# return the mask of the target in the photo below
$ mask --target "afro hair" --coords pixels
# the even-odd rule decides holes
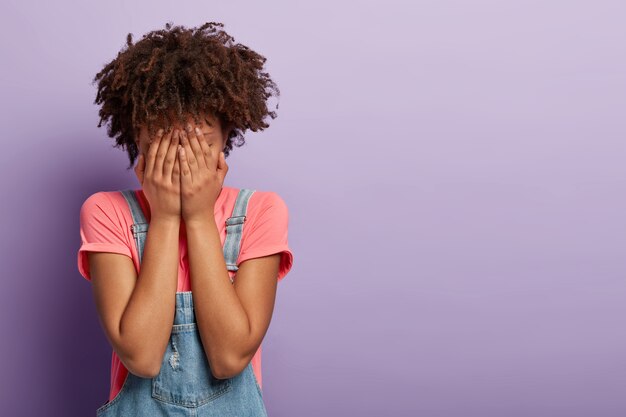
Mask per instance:
[[[278,87],[263,69],[266,58],[240,43],[234,44],[235,39],[219,28],[225,25],[215,22],[207,22],[197,28],[174,27],[169,21],[163,30],[152,31],[146,34],[137,43],[133,44],[132,33],[128,33],[125,48],[94,77],[92,84],[97,82],[97,95],[94,103],[100,105],[98,127],[108,122],[107,136],[115,139],[115,146],[126,150],[130,161],[129,169],[134,166],[139,150],[135,140],[141,125],[146,125],[151,137],[160,126],[167,130],[176,120],[183,124],[191,114],[197,124],[207,113],[216,116],[228,132],[223,153],[228,156],[234,145],[238,147],[243,146],[245,141],[243,134],[247,129],[254,131],[263,130],[269,126],[265,121],[265,117],[277,118],[276,112],[268,111],[267,99],[274,95],[278,98],[280,94]]]

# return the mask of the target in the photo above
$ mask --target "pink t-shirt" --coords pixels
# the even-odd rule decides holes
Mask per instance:
[[[78,251],[78,270],[85,279],[91,281],[87,252],[109,252],[128,255],[133,261],[138,274],[140,269],[138,254],[130,226],[133,222],[130,209],[122,194],[117,191],[101,191],[91,195],[83,203],[80,212],[80,227],[81,245]],[[288,207],[276,192],[256,190],[251,196],[248,203],[246,220],[243,229],[239,256],[237,262],[238,266],[246,260],[278,253],[282,253],[278,277],[278,283],[284,278],[291,268],[293,261],[293,255],[288,245]],[[225,241],[226,235],[225,220],[231,216],[239,189],[224,185],[216,201],[214,211],[222,245]],[[191,291],[187,253],[186,233],[181,229],[179,244],[178,292]],[[121,389],[128,372],[113,349],[111,367],[111,382],[109,400],[113,399]],[[260,386],[262,386],[261,365],[261,345],[251,360],[254,372]],[[150,220],[149,207],[142,190],[138,188],[140,203],[148,221]],[[236,279],[236,272],[228,271],[231,278]]]

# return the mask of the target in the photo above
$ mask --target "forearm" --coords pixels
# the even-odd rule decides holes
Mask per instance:
[[[201,338],[214,375],[224,377],[235,372],[249,352],[247,348],[250,335],[250,326],[248,318],[228,274],[221,244],[218,228],[213,219],[206,221],[195,221],[186,224],[187,230],[187,240],[192,292],[193,292],[195,312]]]
[[[147,233],[140,273],[133,291],[120,322],[120,335],[125,345],[128,358],[138,369],[144,369],[148,373],[158,372],[168,343],[175,312],[175,294],[177,289],[179,254],[179,235],[180,221],[175,218],[165,218],[153,217],[151,221]]]

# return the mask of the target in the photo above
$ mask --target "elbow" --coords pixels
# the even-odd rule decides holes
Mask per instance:
[[[160,363],[158,367],[153,365],[141,367],[137,368],[137,373],[135,375],[139,376],[143,378],[154,378],[159,375],[161,366],[160,367]]]
[[[148,363],[142,364],[144,363],[131,362],[131,366],[127,370],[137,376],[144,378],[153,378],[157,376],[160,372],[161,364],[159,363],[157,367],[152,363]]]
[[[153,343],[141,343],[133,342],[119,334],[113,342],[115,352],[126,369],[131,373],[142,378],[155,378],[160,372],[164,354],[167,346],[160,347]]]
[[[153,378],[157,376],[160,372],[161,365],[161,361],[157,362],[153,360],[149,360],[143,354],[144,358],[133,358],[127,357],[123,360],[120,356],[120,359],[129,372],[139,377],[144,378]]]
[[[229,379],[234,377],[240,374],[245,368],[248,364],[250,360],[246,361],[240,358],[239,359],[229,356],[224,355],[221,357],[213,358],[209,360],[212,375],[217,379]]]

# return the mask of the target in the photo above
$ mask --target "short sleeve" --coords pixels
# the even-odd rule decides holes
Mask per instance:
[[[81,245],[78,251],[78,269],[81,275],[90,282],[91,280],[87,252],[91,251],[96,252],[107,252],[123,254],[129,256],[132,260],[132,254],[128,238],[124,231],[119,211],[115,207],[110,197],[107,193],[102,191],[93,194],[86,199],[82,205],[80,211],[80,229]]]
[[[279,283],[286,276],[293,264],[293,255],[288,243],[288,230],[289,216],[287,206],[281,197],[275,192],[261,192],[257,191],[251,196],[249,204],[251,207],[253,198],[259,198],[254,209],[249,207],[249,213],[253,211],[254,217],[247,219],[244,226],[240,251],[237,263],[238,265],[248,259],[262,257],[274,254],[281,253],[281,258],[278,276]]]

